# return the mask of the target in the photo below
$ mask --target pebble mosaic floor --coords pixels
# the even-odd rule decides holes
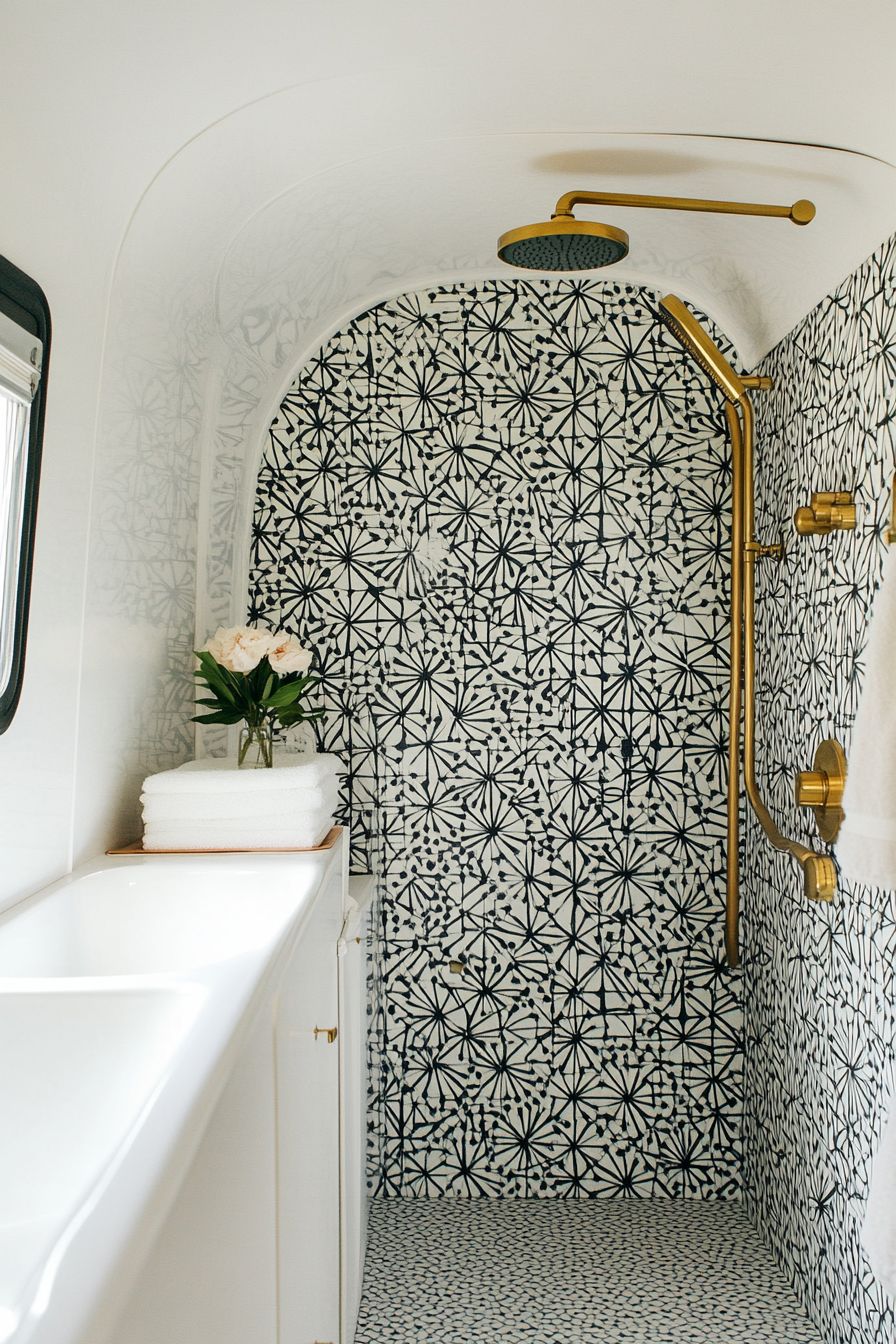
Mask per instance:
[[[594,1344],[824,1344],[805,1313],[739,1204],[663,1199],[438,1199],[380,1199],[372,1202],[365,1278],[355,1344]]]

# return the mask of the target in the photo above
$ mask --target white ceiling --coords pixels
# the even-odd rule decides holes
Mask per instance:
[[[622,183],[631,190],[712,191],[786,200],[805,191],[821,205],[818,222],[805,231],[771,223],[642,217],[632,221],[631,275],[679,274],[695,251],[705,287],[739,296],[741,339],[747,359],[799,314],[795,293],[774,315],[766,309],[777,286],[773,266],[817,268],[837,238],[850,265],[896,225],[888,175],[865,164],[823,169],[811,153],[701,145],[692,156],[680,147],[651,160],[588,159],[589,152],[613,149],[608,133],[722,136],[831,146],[896,163],[896,100],[892,99],[896,8],[887,0],[845,6],[832,0],[760,0],[747,8],[730,0],[625,0],[553,0],[456,0],[450,7],[424,0],[344,0],[340,5],[284,0],[153,0],[139,6],[92,0],[73,6],[60,0],[0,0],[4,55],[0,97],[0,248],[58,294],[85,284],[88,304],[108,295],[112,266],[128,222],[155,174],[196,135],[254,101],[298,85],[325,104],[338,89],[343,134],[335,137],[313,124],[294,128],[311,171],[335,175],[364,156],[383,156],[360,175],[376,229],[394,229],[394,250],[408,248],[404,272],[454,256],[479,269],[488,261],[496,232],[547,215],[556,195],[568,187]],[[237,205],[244,185],[235,171],[229,193]],[[432,173],[445,164],[442,191]],[[428,258],[420,239],[433,237]],[[405,212],[396,219],[396,192]]]

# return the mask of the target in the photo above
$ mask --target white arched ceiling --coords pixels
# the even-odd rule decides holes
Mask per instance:
[[[730,335],[748,369],[896,227],[896,168],[858,154],[810,146],[708,137],[534,130],[437,138],[425,122],[414,137],[405,122],[405,89],[384,92],[379,79],[335,79],[279,93],[225,119],[186,146],[151,186],[133,220],[119,263],[113,302],[114,363],[107,372],[106,399],[124,394],[131,423],[135,385],[153,385],[148,442],[157,432],[183,450],[181,488],[201,489],[197,638],[219,621],[241,616],[254,470],[266,425],[299,362],[340,323],[390,294],[446,280],[519,275],[496,259],[496,237],[509,227],[549,217],[557,196],[574,187],[788,203],[806,196],[818,205],[817,218],[805,229],[780,220],[623,209],[578,212],[622,225],[632,236],[627,260],[601,274],[610,282],[630,281],[677,292],[703,309]],[[130,450],[115,427],[111,436],[115,455]]]
[[[860,154],[811,146],[732,138],[581,130],[528,123],[510,128],[505,109],[462,134],[449,134],[420,73],[391,83],[374,74],[323,79],[266,97],[221,120],[185,145],[155,178],[138,205],[121,248],[111,295],[95,476],[89,616],[102,634],[120,617],[145,625],[147,639],[135,641],[126,719],[132,724],[134,770],[145,770],[161,714],[177,719],[176,689],[159,706],[158,680],[217,624],[243,618],[254,474],[267,424],[300,362],[343,321],[389,295],[442,281],[521,275],[497,261],[494,242],[506,228],[548,218],[559,195],[574,187],[788,203],[806,196],[818,205],[817,219],[805,229],[785,221],[649,211],[578,211],[627,228],[633,242],[627,261],[602,273],[608,282],[630,281],[677,292],[706,310],[732,338],[748,368],[896,228],[896,168]],[[88,722],[100,714],[104,683],[85,669],[81,706]],[[109,558],[120,554],[142,567],[116,570]]]

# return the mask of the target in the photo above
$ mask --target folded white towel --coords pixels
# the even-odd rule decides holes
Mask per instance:
[[[211,849],[278,849],[311,848],[320,844],[333,825],[333,814],[317,812],[289,822],[268,823],[260,818],[250,819],[235,818],[225,822],[196,821],[179,823],[167,822],[147,826],[143,840],[144,850]]]
[[[287,788],[317,788],[346,770],[337,756],[327,754],[301,755],[275,751],[273,769],[239,769],[237,758],[213,759],[189,762],[175,769],[147,777],[143,786],[143,794],[249,793]]]
[[[896,545],[886,555],[882,585],[875,597],[866,652],[866,672],[853,730],[843,802],[845,818],[835,845],[841,871],[852,880],[886,888],[896,888],[896,771],[892,770],[896,754]]]
[[[311,812],[334,811],[340,789],[335,775],[317,788],[288,788],[241,793],[210,793],[190,794],[144,793],[142,797],[144,825],[170,821],[216,820],[257,818],[271,821],[278,819],[295,819]]]
[[[873,1162],[870,1186],[861,1238],[872,1270],[890,1296],[896,1298],[896,1115],[891,1115],[885,1127],[879,1148]]]

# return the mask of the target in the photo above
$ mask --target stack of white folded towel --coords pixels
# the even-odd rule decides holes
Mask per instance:
[[[239,769],[235,758],[192,761],[173,770],[147,777],[143,785],[144,850],[280,849],[311,848],[321,843],[333,825],[338,797],[340,762],[336,756],[275,753],[273,769]]]

